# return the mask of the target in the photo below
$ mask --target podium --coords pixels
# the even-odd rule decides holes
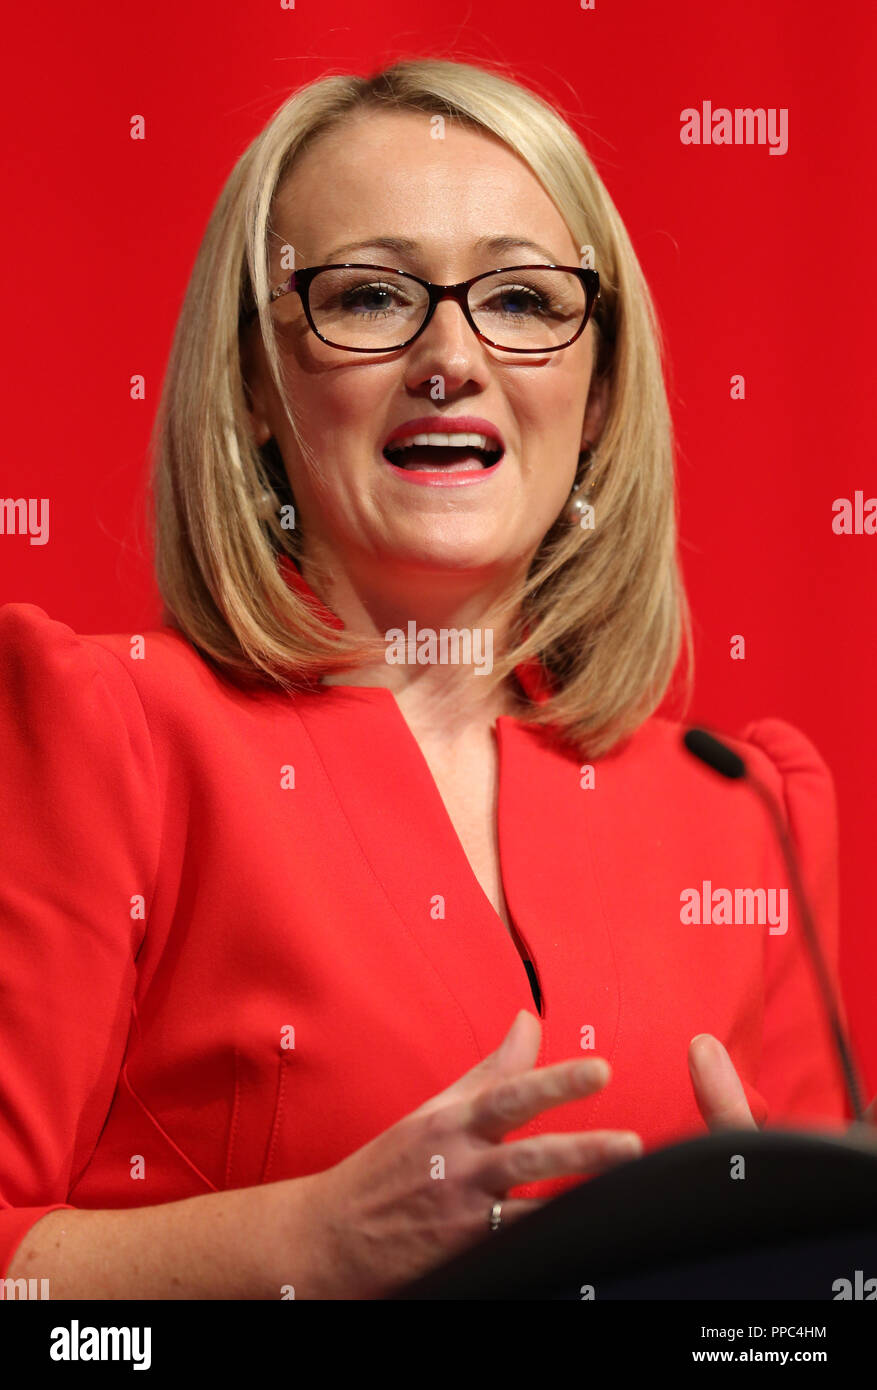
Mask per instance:
[[[845,1135],[787,1129],[725,1131],[660,1149],[577,1185],[528,1215],[492,1234],[487,1228],[489,1197],[485,1202],[485,1239],[394,1293],[394,1300],[455,1299],[757,1299],[877,1299],[877,1130],[855,1124]]]

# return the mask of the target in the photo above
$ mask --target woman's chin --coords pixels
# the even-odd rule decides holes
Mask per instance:
[[[467,574],[477,575],[482,582],[486,574],[492,571],[499,572],[515,563],[515,555],[509,551],[508,533],[476,536],[470,535],[451,538],[435,536],[434,529],[423,528],[415,536],[409,532],[395,544],[391,542],[382,547],[385,562],[394,563],[423,573]]]

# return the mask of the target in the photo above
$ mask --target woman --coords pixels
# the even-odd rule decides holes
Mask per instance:
[[[779,888],[783,870],[760,807],[686,758],[676,722],[656,717],[688,626],[676,562],[671,434],[651,300],[623,226],[585,151],[557,113],[515,83],[469,66],[430,61],[402,63],[373,79],[329,77],[292,96],[239,161],[214,211],[182,310],[157,426],[157,568],[168,625],[147,635],[81,637],[28,603],[1,610],[4,985],[0,1234],[6,1274],[50,1277],[53,1297],[374,1297],[389,1291],[569,1186],[647,1149],[714,1127],[842,1120],[843,1093],[797,934],[763,923],[701,924],[685,907],[694,888]],[[835,815],[831,777],[809,740],[785,722],[765,719],[746,728],[737,744],[785,803],[834,970],[837,947]]]

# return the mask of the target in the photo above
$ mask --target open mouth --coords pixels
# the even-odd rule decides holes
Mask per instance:
[[[504,450],[493,440],[479,434],[457,434],[442,436],[421,434],[385,447],[382,454],[388,462],[407,471],[431,471],[450,472],[492,468],[501,460]]]

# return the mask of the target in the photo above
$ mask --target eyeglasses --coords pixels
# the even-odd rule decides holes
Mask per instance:
[[[598,272],[587,268],[550,265],[522,265],[486,272],[454,285],[437,285],[412,274],[381,265],[334,264],[295,270],[284,283],[271,290],[271,303],[293,292],[299,295],[310,328],[321,341],[334,348],[361,353],[387,352],[408,346],[426,329],[441,299],[455,299],[479,340],[504,352],[540,354],[569,347],[583,332],[600,292]],[[252,308],[242,316],[242,323],[251,320],[259,310]]]

